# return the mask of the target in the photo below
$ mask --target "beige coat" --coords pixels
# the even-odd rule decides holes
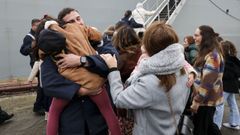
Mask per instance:
[[[69,52],[79,56],[83,56],[92,55],[96,54],[96,52],[92,47],[89,42],[89,40],[99,41],[103,38],[102,37],[101,33],[94,29],[90,27],[85,26],[81,26],[78,24],[67,24],[62,28],[56,24],[51,24],[50,29],[57,31],[63,34],[66,38],[67,45],[67,49]],[[90,72],[85,68],[83,67],[76,67],[72,68],[68,68],[60,69],[59,67],[59,72],[65,77],[68,79],[73,81],[79,84],[83,87],[91,90],[95,90],[100,88],[104,83],[105,79],[101,77],[97,74]]]

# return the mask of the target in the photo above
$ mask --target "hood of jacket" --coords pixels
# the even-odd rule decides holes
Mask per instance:
[[[183,45],[179,44],[180,43],[176,43],[169,46],[163,50],[144,60],[140,62],[139,66],[139,70],[128,79],[128,82],[132,82],[136,81],[136,79],[143,75],[150,74],[161,75],[165,75],[174,73],[178,72],[182,67],[183,69],[184,62],[185,60],[183,50],[184,50]]]
[[[143,3],[137,3],[136,8],[139,8],[137,9],[142,8],[143,8]]]

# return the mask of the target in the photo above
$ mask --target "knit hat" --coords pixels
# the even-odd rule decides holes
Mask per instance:
[[[60,52],[64,49],[66,48],[66,39],[63,34],[60,33],[53,30],[45,29],[41,31],[39,35],[38,45],[39,49],[40,49],[46,54],[51,54]]]

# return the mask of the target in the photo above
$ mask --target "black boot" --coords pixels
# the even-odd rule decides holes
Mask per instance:
[[[41,108],[39,109],[33,108],[33,112],[37,115],[41,116],[45,115],[45,109]]]
[[[0,124],[7,120],[11,119],[14,115],[15,114],[8,114],[8,113],[4,111],[0,108]]]

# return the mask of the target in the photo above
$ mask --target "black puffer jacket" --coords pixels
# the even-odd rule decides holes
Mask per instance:
[[[232,93],[239,93],[239,84],[238,79],[240,76],[240,61],[237,57],[231,56],[226,56],[225,61],[225,66],[223,78],[223,87],[225,92]]]
[[[27,56],[29,55],[30,57],[30,65],[32,68],[34,63],[36,59],[36,58],[33,53],[32,42],[34,39],[35,41],[35,36],[34,38],[35,32],[31,29],[29,33],[29,34],[26,35],[23,40],[23,44],[21,45],[20,52],[22,55]]]

